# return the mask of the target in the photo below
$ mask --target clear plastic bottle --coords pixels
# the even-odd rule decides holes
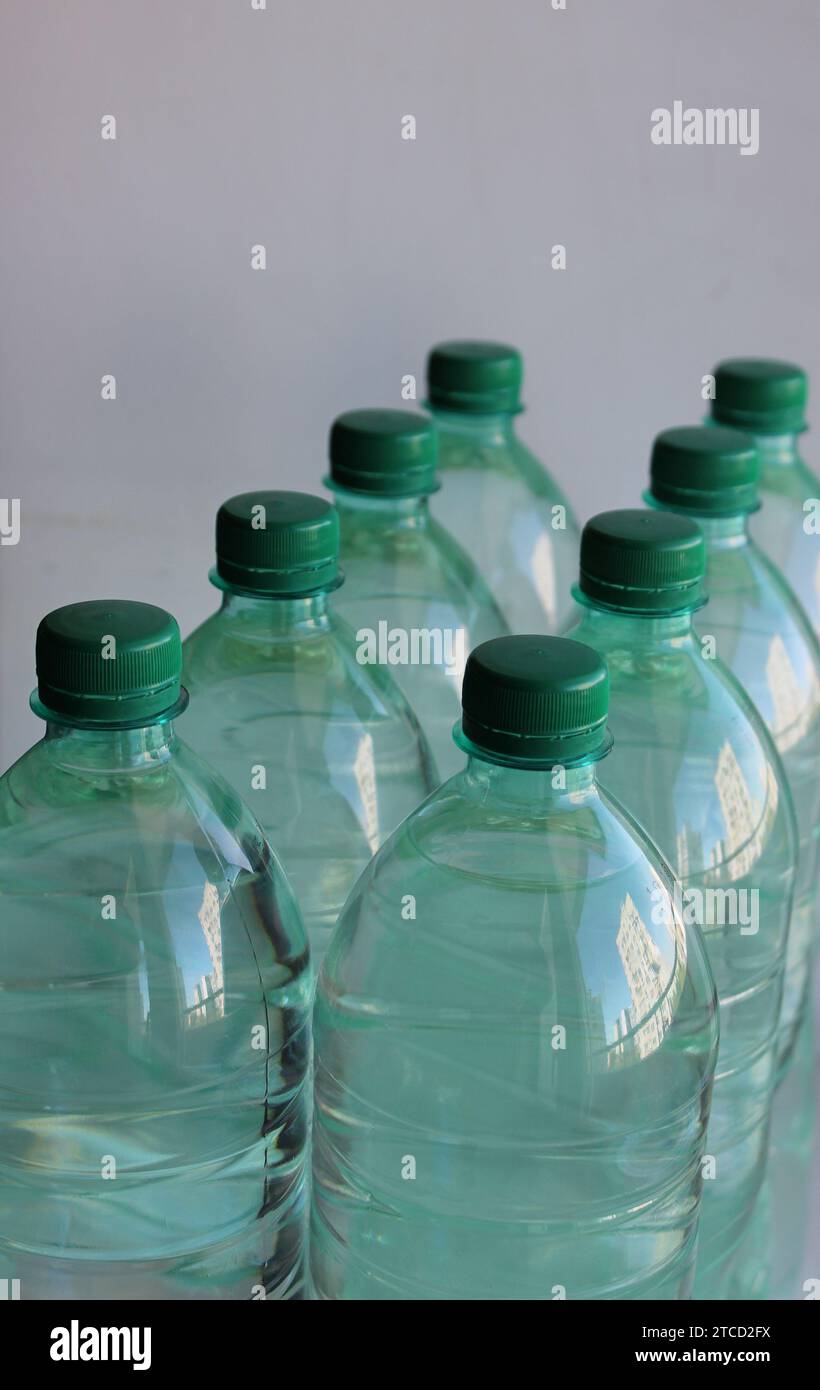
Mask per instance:
[[[633,820],[598,787],[595,767],[606,750],[607,670],[595,652],[566,639],[534,636],[493,639],[472,652],[466,667],[460,739],[468,764],[407,819],[366,870],[344,909],[321,973],[314,1016],[315,1084],[311,1267],[316,1293],[323,1299],[674,1299],[688,1297],[693,1266],[703,1150],[718,1037],[715,989],[699,933],[685,926],[674,904],[672,873]]]
[[[807,613],[816,633],[820,638],[820,482],[800,455],[799,436],[807,429],[805,414],[809,384],[804,370],[792,363],[771,359],[741,358],[722,361],[715,370],[715,396],[711,408],[713,421],[751,434],[761,459],[760,492],[762,508],[750,518],[751,536],[784,576]]]
[[[312,977],[307,941],[290,889],[259,827],[231,790],[178,739],[173,721],[185,707],[178,626],[166,612],[150,605],[115,601],[73,604],[48,615],[38,627],[36,712],[47,721],[46,734],[0,780],[0,1279],[19,1280],[22,1299],[284,1299],[304,1296],[306,1095]]]
[[[470,557],[429,513],[428,499],[436,489],[437,440],[434,427],[425,417],[411,412],[388,410],[362,410],[341,415],[333,424],[330,439],[330,476],[326,483],[334,491],[341,524],[341,559],[346,580],[335,607],[354,629],[362,658],[390,667],[429,739],[439,773],[446,778],[464,763],[450,733],[459,712],[459,696],[467,655],[473,645],[506,632],[508,628],[487,586]],[[486,537],[474,537],[479,554]]]
[[[262,491],[233,497],[218,510],[216,532],[217,562],[210,579],[223,591],[222,607],[185,640],[183,680],[193,699],[184,727],[188,742],[222,774],[250,805],[279,855],[302,912],[317,969],[344,899],[377,847],[439,782],[425,737],[388,668],[358,663],[355,635],[334,611],[333,594],[340,585],[338,512],[325,500],[299,493]]]
[[[641,823],[676,872],[681,888],[682,912],[702,930],[719,996],[721,1041],[712,1101],[694,1297],[725,1298],[764,1176],[777,1064],[777,1031],[797,856],[797,832],[790,794],[774,744],[753,704],[721,661],[704,652],[692,624],[694,611],[702,606],[706,555],[703,535],[694,521],[665,511],[625,510],[600,514],[585,525],[581,543],[580,582],[575,592],[582,616],[570,635],[594,647],[606,660],[610,675],[609,725],[615,748],[601,768],[600,783]]]
[[[692,515],[706,536],[708,604],[700,634],[713,637],[717,653],[749,694],[770,731],[782,760],[794,802],[799,834],[798,873],[789,936],[780,1027],[780,1059],[783,1063],[791,1052],[807,1001],[813,935],[817,918],[817,892],[820,845],[820,649],[806,614],[784,579],[749,536],[749,518],[758,506],[759,456],[749,436],[719,425],[666,430],[655,439],[651,464],[651,488],[646,498],[654,505]]]
[[[514,347],[487,341],[455,341],[438,344],[429,355],[427,367],[428,405],[439,431],[439,472],[442,488],[431,500],[432,513],[470,554],[480,547],[482,571],[511,631],[560,631],[571,611],[570,590],[577,571],[579,530],[567,500],[543,465],[517,437],[514,417],[524,409],[519,400],[524,367],[520,353]]]

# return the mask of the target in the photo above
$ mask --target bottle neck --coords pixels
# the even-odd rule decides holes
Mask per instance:
[[[760,456],[762,467],[766,468],[795,466],[799,461],[798,436],[796,432],[779,435],[753,435],[754,441]]]
[[[370,521],[384,531],[405,530],[420,530],[425,528],[429,521],[429,494],[411,497],[392,497],[354,492],[346,489],[337,489],[334,497],[340,516],[340,523]]]
[[[482,798],[488,797],[521,807],[551,809],[569,800],[574,804],[586,798],[597,796],[598,790],[596,774],[597,764],[592,762],[569,768],[561,767],[528,769],[501,765],[487,761],[476,754],[469,754],[464,775],[469,789]]]
[[[644,615],[622,610],[608,609],[590,604],[584,606],[583,626],[586,634],[584,639],[594,646],[597,639],[609,634],[620,642],[633,646],[661,645],[678,643],[691,637],[693,628],[693,611],[670,614]]]
[[[223,619],[242,628],[244,632],[260,634],[264,636],[295,634],[301,636],[328,629],[330,621],[328,607],[328,590],[323,590],[305,597],[250,596],[230,590],[224,591],[220,614]]]
[[[740,513],[727,516],[697,515],[694,519],[703,532],[709,551],[736,549],[748,545],[750,540],[749,529],[750,513]]]
[[[430,407],[430,413],[441,433],[450,436],[457,436],[478,442],[484,447],[502,446],[507,444],[514,438],[514,413],[508,412],[489,415],[473,414]]]
[[[111,727],[95,729],[82,729],[50,720],[46,726],[45,742],[51,757],[66,771],[101,773],[153,769],[167,762],[173,754],[177,739],[172,721],[126,729]]]

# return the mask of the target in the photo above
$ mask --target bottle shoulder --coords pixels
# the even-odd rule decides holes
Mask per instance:
[[[40,872],[77,878],[78,866],[93,866],[94,873],[107,882],[125,882],[144,866],[148,873],[160,865],[165,888],[209,876],[231,878],[240,872],[280,880],[282,873],[250,811],[222,778],[179,738],[174,737],[169,755],[132,766],[78,765],[72,752],[60,746],[60,740],[45,739],[34,745],[0,779],[0,857],[9,880],[14,880],[15,864],[26,862]],[[81,877],[78,882],[80,892],[90,885]]]
[[[569,1017],[582,1017],[585,1036],[594,1021],[605,1069],[608,1050],[658,1017],[663,1021],[646,1050],[656,1049],[678,1012],[714,1020],[714,986],[700,933],[685,924],[674,906],[674,880],[658,852],[624,809],[604,791],[525,806],[480,791],[465,771],[449,781],[399,828],[366,869],[342,912],[324,965],[318,1009],[366,1010],[368,1014],[412,1010],[417,1018],[429,1010],[473,1010],[484,997],[487,1009],[506,987],[517,989],[521,1015],[549,1013],[558,998]]]
[[[717,651],[751,697],[773,735],[781,755],[800,744],[817,750],[820,739],[820,646],[807,615],[784,577],[753,542],[737,549],[718,550],[710,556],[707,582],[710,599],[699,621],[700,633],[714,635]]]
[[[565,494],[544,463],[516,434],[487,438],[451,431],[441,433],[439,467],[443,475],[452,474],[461,473],[472,485],[489,493],[497,490],[499,494],[523,492],[546,513],[555,505],[564,506],[568,529],[577,530],[577,522]]]
[[[406,699],[388,668],[371,663],[365,645],[349,622],[333,609],[320,627],[278,634],[225,621],[217,614],[187,639],[183,647],[183,683],[191,695],[192,724],[197,723],[206,703],[217,702],[227,718],[224,700],[230,700],[232,718],[242,717],[243,702],[255,718],[264,717],[266,707],[271,718],[316,716],[366,724],[385,719],[408,723],[415,721]]]
[[[379,894],[388,883],[449,880],[469,892],[556,894],[606,884],[636,866],[650,878],[667,871],[659,855],[624,808],[605,791],[583,797],[570,793],[531,805],[489,794],[472,783],[467,769],[440,786],[399,827],[380,850],[367,870]]]
[[[763,519],[765,523],[765,505],[769,498],[788,500],[802,508],[804,502],[811,498],[817,498],[820,493],[820,479],[802,457],[797,457],[787,466],[764,463],[761,473],[759,486],[764,504],[764,512]]]
[[[707,629],[709,620],[738,623],[744,620],[759,631],[778,629],[782,634],[787,631],[791,641],[804,645],[815,664],[820,656],[820,646],[798,598],[783,575],[774,563],[754,540],[750,540],[743,546],[716,547],[709,552],[707,579],[707,603],[699,622],[701,630]]]
[[[233,1002],[245,991],[272,1002],[278,990],[291,1001],[295,1034],[307,1021],[312,981],[307,939],[296,902],[282,870],[250,812],[218,776],[177,739],[171,756],[157,767],[111,771],[68,766],[65,756],[46,741],[34,746],[0,781],[0,918],[5,975],[58,971],[60,986],[76,978],[84,983],[113,976],[141,979],[147,1007],[157,1009],[171,1001],[174,1020],[199,1018],[205,1012],[219,1020],[219,1032],[229,1029],[224,989],[234,989]],[[204,990],[211,1003],[197,1014]]]
[[[345,577],[335,601],[336,610],[355,623],[359,621],[361,600],[422,600],[427,604],[432,622],[438,610],[441,623],[453,616],[469,621],[480,615],[483,622],[494,625],[499,635],[508,631],[505,622],[477,562],[457,541],[450,531],[431,515],[422,526],[385,531],[369,524],[367,528],[354,527],[342,533],[342,566]],[[476,556],[480,555],[480,539],[476,538]]]
[[[716,648],[710,632],[694,630],[678,640],[634,641],[620,630],[616,619],[610,627],[586,620],[582,609],[580,619],[569,628],[566,635],[595,647],[606,659],[610,677],[610,723],[631,727],[647,747],[696,747],[700,755],[721,749],[727,738],[750,759],[774,764],[776,776],[781,777],[776,749],[772,737],[749,695]]]
[[[627,805],[649,831],[680,876],[708,873],[714,878],[733,879],[767,863],[786,871],[793,867],[796,851],[796,831],[791,795],[774,740],[748,694],[706,641],[694,633],[679,641],[643,645],[626,641],[615,625],[609,630],[582,621],[570,635],[597,647],[606,658],[610,674],[609,729],[613,737],[613,750],[601,765],[600,782]]]

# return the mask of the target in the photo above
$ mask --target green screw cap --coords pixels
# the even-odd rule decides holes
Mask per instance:
[[[702,603],[707,550],[702,532],[693,519],[671,512],[625,508],[599,514],[586,523],[581,538],[579,591],[592,603],[643,614],[668,614],[687,610]]]
[[[712,418],[717,422],[760,435],[795,433],[805,430],[805,412],[808,394],[808,378],[802,368],[786,361],[758,358],[737,358],[723,361],[715,369],[715,398],[711,404]]]
[[[37,690],[31,697],[32,709],[42,717],[74,724],[129,727],[166,720],[183,709],[188,700],[180,685],[182,658],[180,634],[176,620],[164,609],[147,604],[122,600],[98,600],[67,605],[48,614],[39,625],[36,642]]]
[[[495,638],[476,647],[467,660],[462,690],[462,721],[459,742],[469,751],[505,762],[522,760],[537,763],[573,762],[599,754],[607,747],[606,721],[610,681],[605,663],[591,647],[563,638],[530,635]]]
[[[380,496],[406,497],[426,495],[436,490],[437,438],[433,423],[415,412],[384,409],[369,409],[348,412],[337,417],[331,428],[329,445],[330,469],[329,486]]]
[[[270,597],[305,595],[337,586],[339,572],[339,518],[335,508],[324,499],[300,492],[282,491],[245,492],[230,499],[219,508],[216,523],[217,566],[210,576],[217,586]]]
[[[756,510],[758,503],[759,456],[753,442],[748,435],[720,426],[693,426],[666,430],[655,438],[651,458],[651,485],[647,500],[676,510],[705,515],[731,515]]]
[[[427,366],[428,403],[431,407],[479,414],[515,412],[521,408],[519,399],[523,375],[522,355],[515,348],[501,343],[485,341],[450,341],[436,345],[429,354]]]

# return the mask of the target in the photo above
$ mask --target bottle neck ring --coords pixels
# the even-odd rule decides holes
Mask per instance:
[[[595,731],[595,745],[579,750],[579,741],[576,734],[563,740],[564,746],[562,751],[560,738],[551,739],[551,747],[545,748],[542,756],[520,756],[513,753],[514,739],[509,740],[509,751],[498,749],[489,749],[479,744],[465,734],[462,720],[458,720],[451,731],[456,745],[472,759],[492,765],[525,772],[550,771],[560,768],[568,769],[578,769],[590,766],[600,761],[608,755],[613,745],[613,739],[608,729]]]

